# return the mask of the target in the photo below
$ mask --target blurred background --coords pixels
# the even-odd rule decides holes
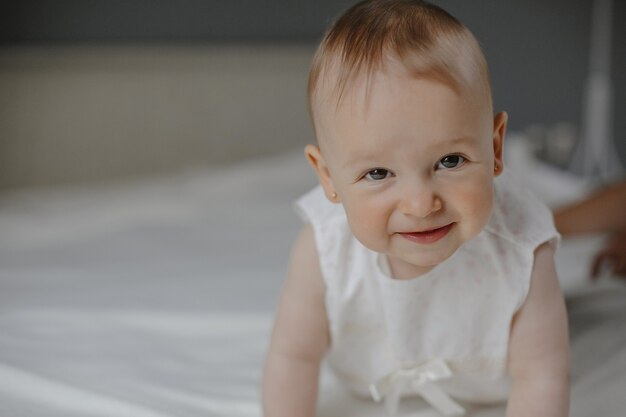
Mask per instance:
[[[0,190],[33,186],[118,180],[176,171],[189,167],[231,163],[238,160],[296,149],[313,140],[306,109],[306,80],[308,67],[314,48],[332,19],[354,1],[254,0],[221,1],[27,0],[0,4]],[[586,86],[590,71],[592,0],[486,0],[478,2],[442,0],[435,2],[462,20],[475,34],[484,48],[492,76],[496,109],[510,112],[510,130],[544,134],[546,128],[558,132],[561,152],[555,163],[563,165],[582,129]],[[626,159],[626,28],[620,24],[626,17],[626,3],[619,1],[613,5],[610,51],[610,66],[613,112],[610,136],[621,159]]]

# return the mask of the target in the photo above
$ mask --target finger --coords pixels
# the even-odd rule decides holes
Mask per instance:
[[[617,257],[617,255],[614,259],[614,264],[613,273],[622,277],[626,278],[626,256]]]
[[[601,270],[604,263],[610,260],[612,256],[611,251],[605,250],[600,252],[596,255],[594,260],[592,264],[591,272],[591,276],[594,280],[598,278]]]

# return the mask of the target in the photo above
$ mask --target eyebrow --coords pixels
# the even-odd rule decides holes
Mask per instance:
[[[429,149],[432,149],[444,146],[451,146],[462,144],[474,144],[477,142],[476,138],[469,136],[463,136],[439,142],[429,147]],[[348,160],[344,166],[348,166],[358,162],[372,161],[372,162],[376,160],[377,152],[369,152],[362,154],[356,154]]]
[[[473,144],[477,141],[475,137],[467,136],[461,136],[463,137],[459,137],[447,140],[444,140],[435,144],[429,148],[435,148],[446,145],[455,145],[467,143],[469,144]]]
[[[445,141],[442,143],[450,144],[454,144],[466,142],[474,142],[476,138],[468,136],[462,136],[464,137],[460,137]]]

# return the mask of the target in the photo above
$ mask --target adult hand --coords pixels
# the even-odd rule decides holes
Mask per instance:
[[[602,269],[607,268],[614,274],[620,276],[620,278],[626,279],[626,230],[622,230],[611,236],[604,249],[597,253],[592,265],[592,279],[597,279]]]

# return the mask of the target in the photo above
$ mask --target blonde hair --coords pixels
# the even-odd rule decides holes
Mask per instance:
[[[328,83],[339,104],[345,90],[358,75],[365,73],[369,79],[370,75],[383,67],[389,59],[398,59],[411,76],[431,78],[444,83],[457,91],[463,90],[480,91],[487,100],[487,105],[492,106],[491,89],[486,61],[477,40],[461,22],[439,7],[420,0],[365,0],[356,4],[343,13],[327,32],[313,58],[308,81],[309,112],[314,122],[313,101],[320,88],[320,82]],[[332,79],[328,76],[331,72],[337,75]]]

